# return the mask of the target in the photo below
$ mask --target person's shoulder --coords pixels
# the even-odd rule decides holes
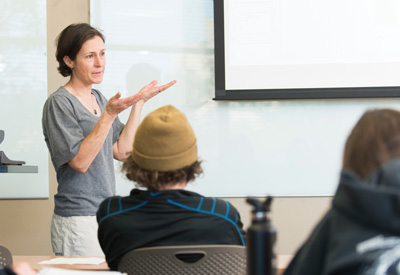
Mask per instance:
[[[97,217],[100,223],[100,221],[101,221],[108,216],[119,209],[119,207],[118,206],[121,199],[121,197],[119,196],[112,196],[114,197],[109,197],[105,199],[101,202],[97,211]],[[116,206],[116,210],[115,208]]]
[[[67,112],[72,113],[74,112],[74,102],[73,95],[68,92],[65,88],[61,86],[60,88],[59,88],[53,93],[48,97],[43,107],[43,118],[46,119],[47,117],[51,117],[56,116],[60,119],[66,118],[63,114]]]
[[[101,202],[97,212],[97,216],[100,222],[112,216],[126,212],[135,209],[139,208],[147,204],[148,200],[143,200],[142,196],[133,196],[131,191],[131,195],[123,197],[119,196],[115,196],[107,198]]]
[[[105,208],[109,207],[109,205],[116,201],[122,200],[120,199],[123,197],[119,196],[111,196],[113,197],[109,197],[103,200],[100,204],[99,208],[100,210]]]
[[[98,210],[98,214],[103,217],[109,215],[109,214],[118,210],[119,210],[119,205],[122,198],[121,196],[114,196],[104,199],[100,204]]]
[[[229,201],[222,199],[220,199],[216,198],[217,204],[225,207],[229,207],[227,208],[231,210],[236,210],[236,209]]]
[[[230,208],[235,209],[228,201],[214,197],[210,197],[204,196],[198,193],[192,191],[186,190],[179,190],[180,195],[182,196],[194,198],[200,198],[202,201],[202,203],[208,204],[212,205],[214,210],[218,207],[223,206],[221,207],[226,207],[228,204]]]
[[[204,197],[204,200],[211,201],[216,205],[214,206],[225,206],[229,205],[229,207],[235,209],[235,208],[229,201],[222,199],[221,199],[214,197]]]
[[[56,91],[49,95],[49,98],[56,97],[67,97],[72,96],[65,87],[61,86],[56,90]]]
[[[229,219],[233,220],[237,220],[238,216],[238,212],[236,208],[229,202],[225,200],[213,197],[208,197],[202,196],[202,209],[207,209],[210,213],[222,216]]]
[[[73,95],[68,92],[63,86],[60,86],[56,91],[49,95],[49,96],[46,101],[46,105],[55,104],[55,103],[60,104],[67,102],[71,102]]]

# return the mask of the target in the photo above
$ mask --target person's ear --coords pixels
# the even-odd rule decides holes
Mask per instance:
[[[73,69],[74,65],[74,63],[68,56],[64,56],[63,60],[66,65],[71,69]]]

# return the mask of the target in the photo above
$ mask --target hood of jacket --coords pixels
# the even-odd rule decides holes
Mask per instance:
[[[385,164],[377,170],[368,176],[365,180],[361,179],[353,173],[348,171],[342,171],[338,188],[335,196],[333,200],[333,208],[343,214],[368,226],[389,234],[399,234],[400,230],[400,159],[396,159]]]

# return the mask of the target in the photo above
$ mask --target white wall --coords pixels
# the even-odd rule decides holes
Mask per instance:
[[[198,149],[200,158],[204,160],[205,175],[188,187],[192,190],[209,196],[230,197],[261,196],[269,195],[278,196],[329,196],[334,194],[341,166],[342,152],[345,140],[351,128],[366,109],[387,107],[400,108],[400,99],[303,100],[214,102],[214,79],[213,0],[175,0],[171,1],[157,0],[120,0],[117,5],[106,0],[91,1],[91,23],[102,30],[106,37],[107,66],[103,84],[96,86],[109,98],[119,90],[126,96],[136,92],[151,80],[156,79],[163,84],[173,79],[179,80],[173,87],[146,103],[143,115],[163,105],[172,104],[186,113],[198,137]],[[118,172],[120,167],[117,163],[116,168],[118,175],[118,193],[127,194],[133,185]],[[126,112],[120,116],[126,122],[128,112]]]

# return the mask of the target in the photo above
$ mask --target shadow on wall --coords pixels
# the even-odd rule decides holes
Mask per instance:
[[[157,80],[159,84],[163,84],[161,82],[161,75],[160,71],[153,66],[147,63],[139,63],[134,65],[129,69],[129,70],[126,75],[126,87],[128,92],[138,92],[143,86],[148,84],[149,83],[154,80]]]

